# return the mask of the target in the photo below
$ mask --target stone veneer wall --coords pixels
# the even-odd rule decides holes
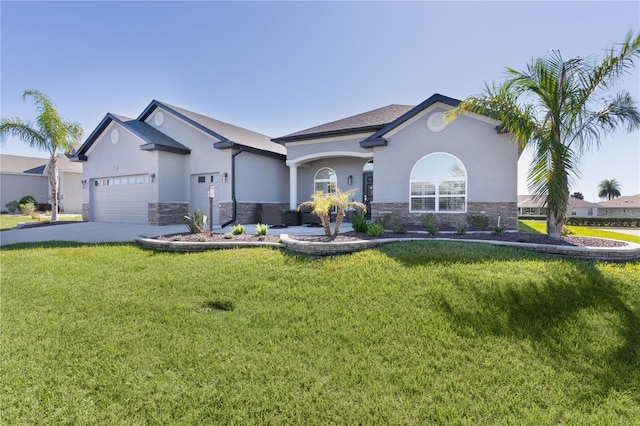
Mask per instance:
[[[149,224],[157,226],[176,224],[183,224],[183,217],[189,213],[189,203],[148,203],[148,212]]]
[[[517,202],[474,203],[470,201],[467,205],[467,214],[436,214],[438,225],[441,230],[454,229],[457,222],[461,216],[476,214],[480,214],[487,216],[489,224],[488,229],[493,229],[496,225],[500,216],[500,225],[507,230],[518,230]],[[373,202],[371,207],[372,213],[372,220],[381,219],[386,215],[391,214],[398,216],[405,225],[414,226],[422,226],[420,218],[422,213],[409,213],[409,203],[377,203]]]
[[[89,213],[89,204],[85,203],[83,203],[82,206],[82,217],[83,221],[88,221],[90,220]]]
[[[239,202],[235,205],[237,209],[236,214],[235,224],[245,224],[256,223],[259,221],[258,212],[258,207],[260,203],[243,203]],[[219,203],[219,214],[221,225],[231,220],[233,212],[233,202],[225,202],[223,203]]]

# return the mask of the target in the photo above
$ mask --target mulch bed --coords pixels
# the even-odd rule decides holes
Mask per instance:
[[[552,239],[543,234],[533,234],[518,232],[506,232],[502,235],[495,235],[488,233],[471,233],[463,235],[451,234],[439,234],[432,236],[422,233],[408,232],[404,234],[396,234],[386,231],[383,236],[374,238],[365,234],[348,231],[340,234],[336,237],[297,235],[289,235],[290,238],[301,241],[320,242],[342,242],[377,239],[400,238],[418,238],[427,240],[437,238],[464,239],[501,241],[568,246],[601,247],[610,248],[626,246],[626,242],[595,238],[566,236],[559,240]],[[230,239],[224,238],[224,234],[215,234],[201,233],[199,234],[183,234],[161,237],[157,239],[168,241],[213,242],[278,242],[279,237],[275,235],[269,235],[262,237],[247,234],[235,235]]]

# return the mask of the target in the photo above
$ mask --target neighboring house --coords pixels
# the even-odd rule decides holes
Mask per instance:
[[[543,199],[536,199],[531,195],[518,195],[518,214],[521,215],[546,216],[547,212]],[[593,203],[573,197],[569,197],[569,200],[567,210],[568,215],[583,217],[597,216],[600,205],[596,203]]]
[[[524,215],[541,216],[546,216],[546,207],[544,207],[544,200],[540,199],[536,199],[531,195],[518,195],[518,215],[520,216]]]
[[[267,136],[174,106],[154,100],[134,119],[108,113],[78,150],[74,160],[84,163],[83,219],[95,221],[146,223],[156,225],[182,223],[184,215],[197,209],[209,216],[208,187],[215,185],[213,224],[255,222],[258,203],[286,204],[288,200],[288,172],[285,164],[286,148],[273,142]]]
[[[50,193],[48,179],[48,158],[42,158],[8,155],[1,154],[0,159],[0,207],[5,211],[5,205],[11,201],[18,201],[26,195],[31,195],[40,203],[44,204],[51,203],[49,197]],[[58,154],[59,180],[59,193],[60,211],[66,213],[80,213],[82,209],[82,164],[72,163],[65,154]]]
[[[289,176],[289,206],[294,208],[316,190],[331,191],[337,187],[342,190],[357,189],[353,200],[366,202],[375,220],[393,212],[406,224],[419,224],[422,213],[435,213],[441,225],[453,225],[467,214],[487,215],[491,228],[499,223],[509,229],[517,229],[517,161],[521,153],[509,134],[499,133],[496,120],[474,114],[464,114],[448,125],[443,114],[458,105],[459,101],[436,93],[418,106],[391,105],[273,139],[286,147]]]
[[[598,215],[601,216],[630,217],[640,217],[640,194],[637,195],[620,197],[599,203]]]

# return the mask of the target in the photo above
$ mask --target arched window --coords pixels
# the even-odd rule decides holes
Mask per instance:
[[[325,193],[332,193],[336,192],[337,184],[337,177],[335,172],[330,168],[322,168],[317,171],[314,180],[314,191],[322,191]]]
[[[467,178],[466,170],[462,162],[452,155],[445,153],[434,153],[421,158],[413,167],[410,178],[410,212],[466,212]]]

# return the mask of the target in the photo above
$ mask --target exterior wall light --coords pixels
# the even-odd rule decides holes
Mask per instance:
[[[87,185],[87,181],[86,179],[82,179],[81,182],[82,188],[85,189]]]
[[[228,178],[228,174],[226,172],[222,174],[222,182],[227,182]]]
[[[353,176],[351,175],[349,175],[347,180],[348,184],[348,185],[352,185],[353,183]]]
[[[155,182],[156,174],[154,173],[150,173],[149,175],[151,182]]]

